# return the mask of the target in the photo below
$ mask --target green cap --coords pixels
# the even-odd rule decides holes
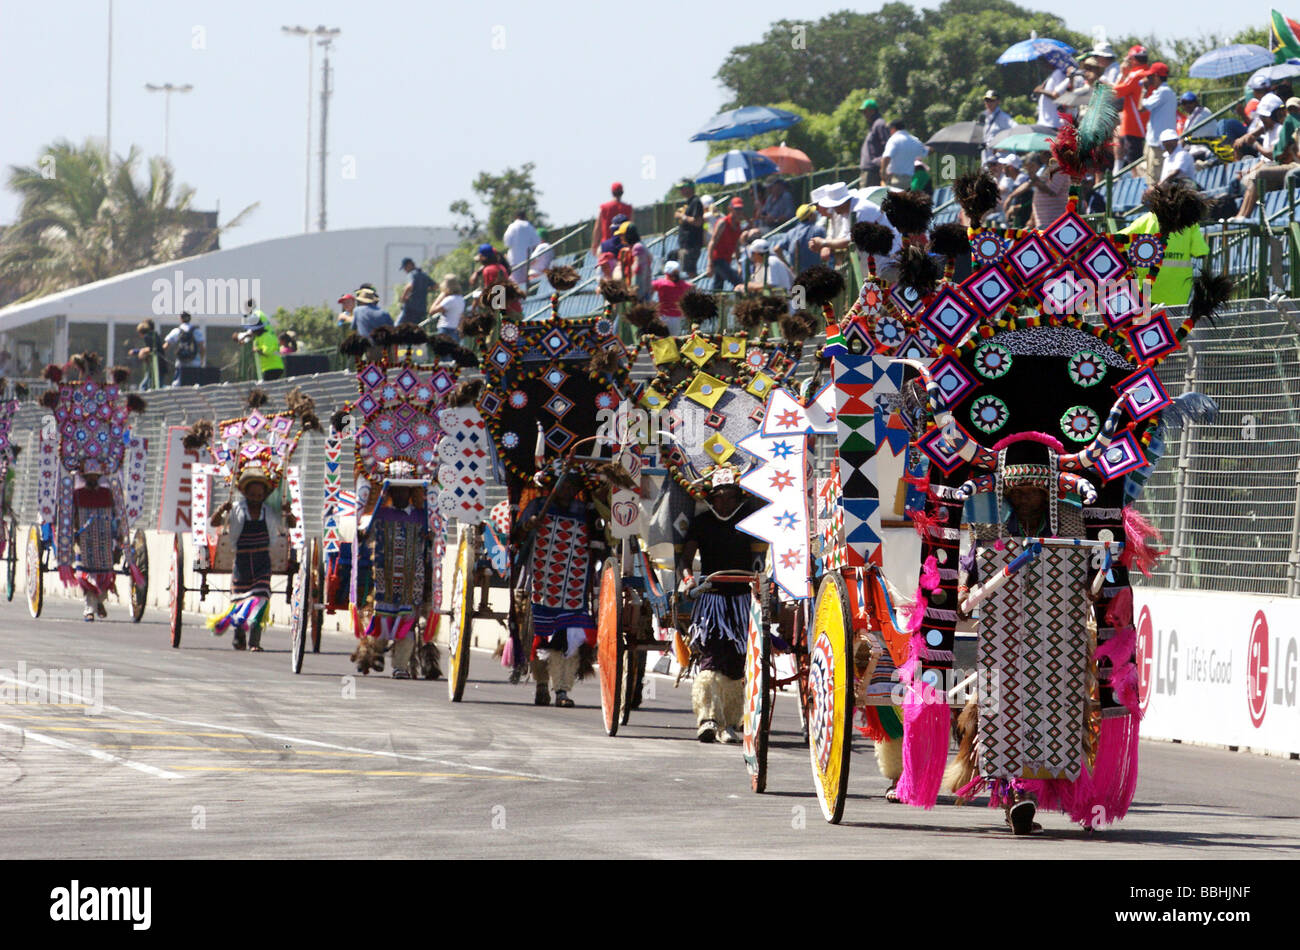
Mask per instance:
[[[863,100],[862,104],[860,105],[860,109],[873,108],[878,108],[877,101],[873,98],[870,97]]]

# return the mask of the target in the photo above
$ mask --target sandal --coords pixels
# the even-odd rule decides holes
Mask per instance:
[[[904,804],[903,800],[899,796],[897,790],[897,785],[895,782],[886,792],[884,796],[887,802],[899,804]]]
[[[249,652],[263,652],[263,648],[259,645],[255,645],[248,648]]]

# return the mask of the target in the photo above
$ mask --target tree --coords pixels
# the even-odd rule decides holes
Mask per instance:
[[[271,322],[277,332],[288,330],[296,334],[300,351],[335,351],[344,334],[339,325],[334,311],[326,306],[301,306],[292,311],[280,306],[271,317]]]
[[[486,220],[479,219],[469,201],[462,199],[451,203],[449,210],[463,219],[456,229],[466,238],[484,237],[492,241],[500,241],[507,227],[519,211],[523,211],[534,226],[546,226],[549,222],[539,208],[539,193],[533,180],[534,163],[526,162],[519,169],[507,168],[499,175],[481,172],[471,185],[479,203],[487,207]]]
[[[195,213],[190,209],[194,189],[176,184],[174,168],[164,158],[149,159],[146,179],[138,182],[136,172],[142,156],[134,146],[124,158],[111,158],[103,147],[90,141],[80,148],[62,139],[47,148],[35,165],[11,167],[7,186],[21,197],[19,216],[0,241],[0,282],[17,289],[22,300],[109,277],[212,248],[222,230],[235,226],[257,206],[253,204],[194,247],[186,248],[186,239],[195,229]]]

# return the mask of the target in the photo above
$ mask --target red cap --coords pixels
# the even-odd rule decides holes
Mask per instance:
[[[1158,75],[1166,79],[1169,74],[1168,66],[1162,62],[1157,62],[1150,65],[1145,72],[1146,75]]]
[[[610,189],[612,194],[620,194],[624,191],[622,183],[617,181],[612,183]]]
[[[1252,117],[1259,106],[1259,99],[1252,99],[1244,106],[1244,113],[1246,117]]]
[[[731,200],[730,205],[733,208],[744,208],[744,202],[742,198],[738,196],[734,196]]]
[[[1146,56],[1147,52],[1146,48],[1140,45],[1134,45],[1128,50],[1127,57]]]
[[[341,304],[346,302],[351,301],[355,302],[355,297],[352,293],[348,293],[343,295],[339,298],[337,302]]]

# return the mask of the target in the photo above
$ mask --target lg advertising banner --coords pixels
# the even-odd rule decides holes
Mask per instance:
[[[1135,589],[1140,703],[1144,709],[1141,736],[1232,746],[1283,754],[1300,753],[1300,702],[1297,697],[1300,642],[1300,600],[1225,594]]]
[[[186,450],[181,441],[188,429],[178,426],[168,428],[167,448],[163,481],[162,501],[158,527],[160,531],[171,533],[189,532],[191,525],[192,482],[191,471],[193,465],[207,460],[208,453],[206,449]]]

